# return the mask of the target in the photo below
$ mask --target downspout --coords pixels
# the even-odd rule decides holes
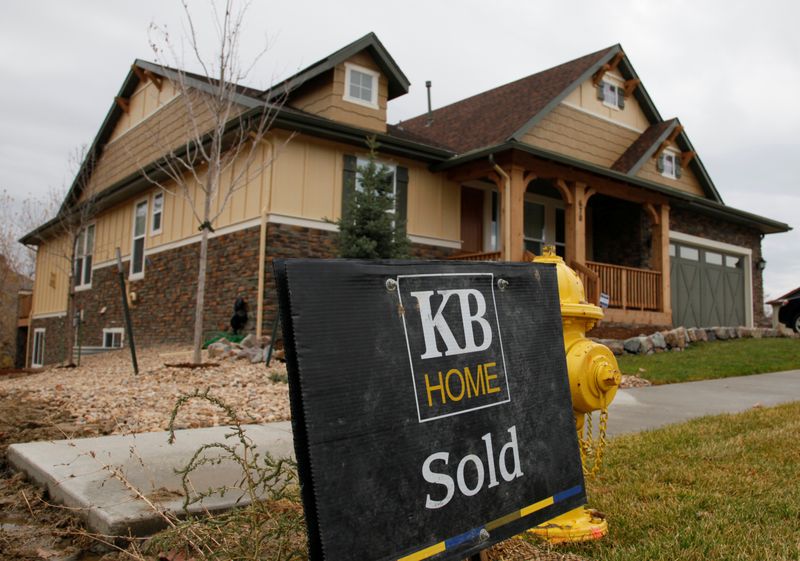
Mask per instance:
[[[511,184],[510,176],[496,163],[492,153],[488,158],[490,163],[495,171],[500,175],[503,180],[504,184],[502,196],[502,204],[501,209],[503,237],[502,253],[505,261],[510,261],[511,229],[510,220]]]
[[[259,257],[258,274],[257,314],[256,325],[256,339],[260,340],[262,333],[264,294],[265,276],[266,244],[267,225],[268,221],[268,214],[271,207],[272,181],[272,162],[269,167],[269,181],[265,204],[262,208],[260,219]],[[271,140],[264,138],[260,141],[267,144],[269,148],[269,157],[273,158],[273,151],[274,147]]]

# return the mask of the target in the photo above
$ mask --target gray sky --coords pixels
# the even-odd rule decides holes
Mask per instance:
[[[398,3],[352,0],[271,2],[253,0],[242,48],[242,60],[249,60],[267,40],[270,48],[251,74],[250,85],[263,88],[373,30],[412,82],[411,93],[389,103],[390,123],[425,111],[425,80],[433,80],[433,106],[440,106],[620,42],[664,118],[679,117],[726,204],[800,227],[800,193],[796,171],[800,125],[800,35],[796,30],[800,5],[790,0],[763,0],[759,2],[618,0],[614,2],[516,0],[439,2],[408,0]],[[93,139],[134,58],[153,59],[148,40],[149,23],[167,24],[174,38],[182,35],[182,11],[177,0],[75,0],[69,1],[3,0],[0,21],[0,187],[21,198],[41,195],[70,181],[69,152]],[[800,285],[800,232],[765,237],[765,294],[774,298]],[[211,32],[203,2],[195,1],[201,34]]]

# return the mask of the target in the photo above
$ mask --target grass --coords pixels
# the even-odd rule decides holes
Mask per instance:
[[[682,382],[789,370],[800,369],[800,339],[737,339],[736,340],[693,343],[682,352],[666,352],[649,355],[625,355],[617,358],[622,373],[636,375],[657,384]]]
[[[800,560],[800,484],[800,448],[795,444],[800,428],[800,402],[769,409],[756,409],[741,414],[706,418],[656,431],[614,439],[608,444],[607,463],[599,478],[588,485],[590,505],[606,513],[610,523],[610,536],[598,542],[565,546],[559,549],[592,559],[609,561],[679,560],[683,561]]]

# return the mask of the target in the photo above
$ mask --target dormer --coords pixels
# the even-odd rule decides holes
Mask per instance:
[[[387,102],[408,92],[409,83],[407,79],[375,35],[370,33],[272,88],[271,96],[274,100],[282,95],[288,95],[286,103],[289,107],[317,115],[345,124],[377,132],[386,132],[387,127],[386,118]]]

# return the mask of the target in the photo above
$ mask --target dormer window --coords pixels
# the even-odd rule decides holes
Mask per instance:
[[[623,88],[602,80],[598,85],[597,90],[597,98],[602,101],[605,106],[620,110],[625,108],[625,96]]]
[[[681,166],[681,161],[679,155],[673,152],[665,151],[659,155],[656,165],[657,165],[657,170],[665,177],[673,179],[679,179],[682,173]]]
[[[369,69],[352,64],[346,63],[345,68],[346,70],[344,100],[377,109],[378,107],[378,94],[379,74]]]

